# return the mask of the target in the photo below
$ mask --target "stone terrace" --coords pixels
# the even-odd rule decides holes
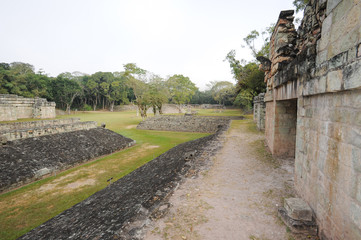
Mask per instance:
[[[135,143],[133,140],[106,129],[102,128],[91,128],[93,129],[75,131],[43,136],[12,141],[0,147],[0,192],[9,190],[14,187],[20,186],[38,179],[45,175],[51,174],[69,168],[100,156],[108,154],[125,148]]]
[[[55,102],[47,102],[47,100],[43,98],[25,98],[20,96],[9,94],[0,94],[0,121],[11,121],[23,118],[37,118],[41,119],[48,118],[55,118],[56,115],[55,110]]]
[[[222,132],[227,129],[228,125],[225,125],[218,133],[199,139],[181,144],[175,147],[115,182],[106,188],[98,192],[71,208],[67,210],[21,237],[18,239],[66,239],[70,238],[79,239],[140,239],[142,232],[142,228],[146,223],[148,218],[160,214],[167,209],[170,205],[164,205],[163,201],[177,186],[183,175],[189,174],[195,171],[188,171],[197,169],[205,164],[205,160],[218,149],[219,143],[217,139]]]
[[[138,129],[151,130],[171,131],[194,132],[204,132],[213,133],[218,130],[219,126],[228,125],[231,119],[240,119],[243,117],[202,117],[189,115],[181,116],[165,115],[161,115],[163,116],[159,116],[148,118],[137,126]]]
[[[0,142],[4,144],[9,141],[15,141],[13,140],[23,139],[41,136],[74,131],[83,130],[88,130],[97,127],[97,123],[93,121],[84,122],[80,122],[80,118],[71,118],[69,119],[43,120],[23,122],[7,123],[0,124]]]

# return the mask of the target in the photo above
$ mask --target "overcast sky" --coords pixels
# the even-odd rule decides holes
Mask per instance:
[[[279,11],[293,9],[292,0],[139,0],[0,0],[1,5],[0,24],[0,62],[9,62],[19,61],[29,63],[35,66],[36,70],[42,69],[51,76],[56,76],[60,73],[78,71],[90,74],[99,71],[123,71],[123,64],[130,63],[135,63],[142,68],[165,77],[169,75],[180,74],[187,76],[199,87],[204,91],[206,83],[213,81],[230,81],[234,83],[228,63],[223,61],[229,50],[236,49],[238,59],[252,60],[250,51],[241,47],[243,38],[253,29],[262,30],[278,19]]]

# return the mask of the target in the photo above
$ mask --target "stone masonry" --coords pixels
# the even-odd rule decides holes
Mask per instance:
[[[43,98],[25,98],[20,96],[9,94],[0,94],[0,121],[11,121],[23,118],[33,118],[38,119],[51,118],[55,118],[56,115],[55,110],[55,102],[47,102],[47,100]]]
[[[46,175],[52,174],[85,162],[100,156],[112,153],[130,146],[134,144],[133,140],[106,129],[100,128],[92,128],[88,130],[81,130],[54,134],[11,141],[4,145],[0,146],[0,192],[6,191],[12,188],[20,186],[38,179]]]
[[[266,141],[272,153],[279,156],[295,157],[295,186],[298,194],[309,204],[315,215],[321,239],[361,239],[361,0],[312,0],[305,9],[303,19],[297,33],[293,25],[293,11],[282,11],[271,39],[270,59],[260,58],[262,68],[266,73],[267,91],[265,95],[266,111],[265,129]]]
[[[227,125],[229,124],[231,117],[201,117],[190,115],[181,116],[167,115],[157,116],[148,118],[137,126],[138,129],[149,130],[172,131],[197,132],[206,132],[213,133],[217,131],[220,126]],[[242,117],[234,117],[239,119]]]
[[[16,140],[42,136],[45,135],[82,130],[88,130],[97,127],[97,122],[92,121],[84,122],[80,122],[80,118],[71,118],[67,119],[46,120],[32,121],[22,122],[6,123],[0,124],[0,143],[5,144],[6,142]]]
[[[254,98],[254,112],[253,117],[254,115],[254,120],[256,123],[258,129],[262,131],[264,131],[265,127],[265,111],[266,105],[264,101],[264,93],[262,93],[260,94]]]
[[[149,218],[156,218],[165,213],[171,205],[165,201],[179,185],[183,178],[194,176],[199,168],[204,166],[209,158],[220,148],[219,138],[229,125],[221,127],[217,133],[198,139],[178,145],[147,163],[81,202],[20,237],[19,239],[44,239],[48,240],[53,239],[142,239],[142,229],[149,222]]]

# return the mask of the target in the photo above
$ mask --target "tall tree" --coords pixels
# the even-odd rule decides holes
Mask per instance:
[[[168,101],[169,96],[169,92],[165,82],[160,76],[153,74],[152,75],[149,82],[149,86],[150,104],[152,105],[154,116],[158,110],[159,114],[163,114],[162,108],[164,103]]]
[[[212,94],[213,99],[218,102],[218,104],[224,105],[228,103],[232,104],[235,92],[235,88],[233,84],[233,83],[226,81],[214,81],[210,83],[210,90]]]
[[[193,82],[191,82],[189,78],[182,75],[172,75],[167,81],[167,85],[169,89],[171,100],[173,103],[177,104],[179,112],[181,113],[182,105],[189,102],[197,89],[197,88]]]
[[[296,8],[296,12],[302,11],[307,5],[309,2],[309,0],[294,0],[293,3],[293,4]]]
[[[79,83],[73,80],[66,78],[61,75],[60,74],[57,78],[52,80],[51,85],[52,91],[52,95],[55,101],[60,103],[64,106],[69,115],[70,114],[70,110],[73,102],[76,96],[78,96],[81,92],[81,88],[79,85]]]

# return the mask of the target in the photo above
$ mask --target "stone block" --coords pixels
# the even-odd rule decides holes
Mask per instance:
[[[328,0],[327,2],[326,15],[329,15],[333,9],[343,0]]]
[[[36,171],[34,176],[36,177],[34,178],[39,178],[50,173],[51,173],[51,169],[45,168],[41,168],[43,169],[40,169]]]
[[[327,56],[328,54],[327,49],[325,49],[317,53],[316,58],[316,66],[318,66],[323,63],[327,60]]]
[[[361,61],[358,61],[351,64],[350,64],[343,69],[343,76],[344,88],[347,90],[361,87]]]
[[[341,52],[352,50],[353,47],[358,43],[359,39],[359,34],[357,26],[356,28],[352,29],[340,38],[341,39],[333,44],[338,45],[340,46],[338,48],[340,53]],[[348,60],[349,62],[352,60]]]
[[[327,92],[334,92],[339,91],[341,90],[342,80],[342,71],[340,70],[336,70],[338,71],[333,71],[328,73],[327,76],[327,89],[326,87]]]
[[[329,67],[330,69],[339,67],[340,66],[344,65],[347,61],[348,56],[348,52],[346,51],[347,52],[343,52],[335,56],[329,60]]]
[[[295,220],[310,221],[312,221],[312,216],[313,214],[311,209],[308,205],[303,199],[297,198],[286,198],[284,202],[284,208],[286,209],[288,216]]]
[[[310,237],[316,237],[317,235],[317,226],[315,222],[316,221],[305,221],[295,220],[290,217],[287,215],[287,211],[283,208],[279,208],[278,210],[278,214],[283,221],[291,231],[292,232],[296,234],[304,234],[309,236]]]
[[[349,131],[349,143],[358,148],[361,148],[361,129],[355,128],[351,128]]]
[[[357,226],[361,226],[361,209],[360,205],[356,204],[358,203],[352,202],[351,203],[351,207],[350,205],[349,213],[351,217],[351,219]]]
[[[352,167],[355,171],[360,172],[361,172],[361,149],[356,147],[354,147],[353,146],[351,155],[352,161]]]
[[[321,51],[326,50],[330,42],[331,31],[332,21],[333,15],[331,14],[327,16],[323,22],[321,34],[321,38],[317,44],[318,51]]]

